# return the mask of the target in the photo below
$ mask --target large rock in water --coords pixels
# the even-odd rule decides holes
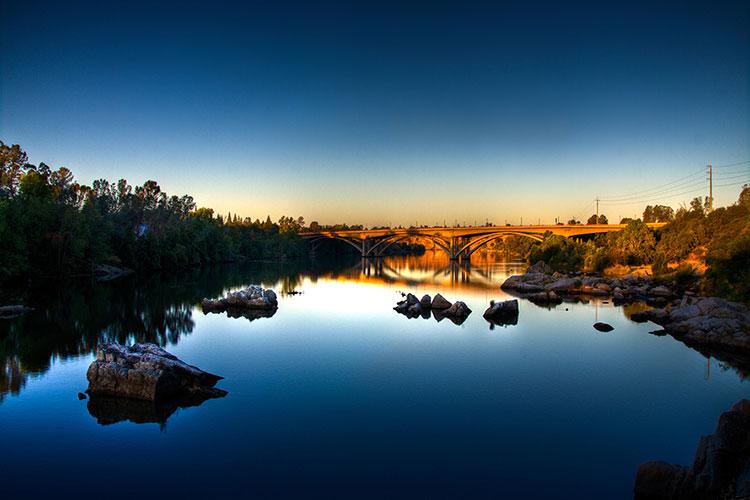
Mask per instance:
[[[498,302],[492,301],[490,303],[490,307],[484,311],[483,317],[490,322],[501,325],[508,324],[517,324],[519,310],[518,299],[514,299],[512,300]]]
[[[693,463],[689,468],[658,461],[647,462],[640,465],[637,472],[634,491],[635,500],[667,500],[674,499],[699,500],[739,498],[746,498],[750,496],[750,401],[743,399],[736,403],[731,410],[720,415],[715,434],[701,437]]]
[[[264,289],[258,285],[251,285],[244,289],[229,293],[226,297],[219,299],[203,299],[201,305],[204,312],[217,312],[247,310],[264,310],[268,311],[277,309],[278,305],[277,297],[274,291],[270,289]]]
[[[431,309],[437,309],[441,310],[450,308],[452,304],[439,293],[438,292],[432,300]]]
[[[213,387],[222,377],[206,372],[186,363],[154,344],[138,343],[130,347],[114,343],[109,343],[98,346],[96,360],[91,363],[87,373],[89,384],[88,391],[91,395],[116,396],[142,400],[153,401],[175,398],[180,398],[202,400],[215,397],[224,397],[228,392]]]

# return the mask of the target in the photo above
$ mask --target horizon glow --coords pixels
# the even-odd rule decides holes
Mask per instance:
[[[154,178],[168,194],[191,194],[201,206],[254,218],[304,215],[306,222],[362,224],[369,226],[495,223],[547,223],[592,215],[594,197],[611,198],[650,189],[701,170],[708,163],[729,164],[750,159],[750,7],[736,2],[655,7],[647,4],[591,5],[481,6],[369,4],[358,5],[256,4],[209,9],[198,3],[106,6],[83,2],[72,6],[32,2],[3,3],[0,22],[0,141],[21,144],[33,162],[71,168],[79,183],[124,178],[135,185]],[[599,206],[611,222],[641,214],[646,204],[679,205],[708,192],[692,183],[692,193],[661,199]],[[715,170],[715,207],[734,203],[750,165]]]

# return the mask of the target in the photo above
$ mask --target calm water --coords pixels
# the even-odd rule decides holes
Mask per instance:
[[[669,339],[647,334],[656,327],[628,321],[627,310],[604,303],[564,304],[550,311],[521,300],[518,325],[492,328],[481,316],[489,301],[507,297],[498,287],[504,278],[524,268],[517,264],[480,262],[469,268],[451,268],[439,253],[419,258],[391,258],[378,265],[340,262],[334,266],[259,265],[206,270],[162,281],[137,279],[94,286],[44,287],[31,300],[39,309],[21,320],[0,322],[0,496],[4,498],[126,496],[172,493],[196,498],[220,498],[241,496],[360,497],[630,498],[637,464],[654,458],[685,464],[691,462],[699,437],[714,430],[719,413],[750,393],[749,386],[735,370]],[[85,374],[97,341],[155,341],[188,362],[227,378],[218,384],[230,395],[166,415],[146,405],[113,405],[97,409],[76,397],[87,385]],[[203,296],[214,297],[253,282],[281,291],[279,311],[272,317],[253,320],[204,314],[195,306]],[[407,318],[392,311],[401,291],[444,294],[449,300],[464,300],[474,311],[464,324]],[[612,323],[616,330],[604,334],[591,328],[596,320]]]

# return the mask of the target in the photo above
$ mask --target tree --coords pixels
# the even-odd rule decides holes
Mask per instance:
[[[24,171],[28,166],[28,157],[18,144],[7,146],[4,142],[0,141],[0,198],[7,198],[15,196],[17,193],[21,178]]]
[[[588,225],[599,224],[608,224],[608,220],[606,216],[604,214],[600,214],[597,219],[597,214],[593,214],[588,218],[587,223]]]
[[[671,222],[675,216],[674,211],[671,207],[663,205],[657,205],[653,206],[649,205],[644,209],[643,216],[643,222],[647,223],[664,222]]]

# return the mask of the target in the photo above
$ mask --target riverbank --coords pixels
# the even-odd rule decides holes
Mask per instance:
[[[653,307],[649,310],[633,313],[631,319],[637,322],[653,322],[663,328],[654,334],[668,334],[690,346],[705,351],[718,350],[720,357],[737,357],[742,365],[750,366],[750,308],[743,304],[716,297],[701,296],[698,280],[683,281],[678,276],[671,280],[650,277],[644,274],[609,277],[593,273],[555,273],[542,260],[528,268],[525,274],[511,276],[501,285],[501,289],[540,305],[551,307],[566,301],[571,302],[586,301],[593,297],[612,301],[615,305],[642,302]]]

